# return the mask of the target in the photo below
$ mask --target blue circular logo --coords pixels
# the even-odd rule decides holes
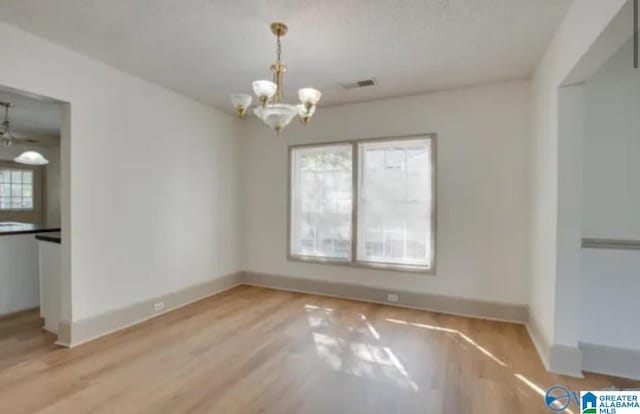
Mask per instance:
[[[565,386],[555,385],[548,389],[545,396],[545,400],[547,407],[551,410],[555,412],[562,412],[566,410],[571,404],[571,393]]]

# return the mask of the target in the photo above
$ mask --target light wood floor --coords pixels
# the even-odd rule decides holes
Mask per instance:
[[[39,356],[45,355],[57,349],[54,343],[56,339],[55,335],[42,330],[43,322],[39,314],[39,309],[33,309],[6,316],[0,317],[0,373],[3,373],[7,368],[30,360]]]
[[[37,334],[16,329],[18,322],[0,324],[9,333],[1,333],[0,413],[324,413],[432,413],[436,414],[505,413],[546,413],[542,395],[550,385],[561,384],[575,390],[610,386],[639,387],[640,383],[591,374],[582,380],[556,376],[545,372],[524,328],[520,325],[479,320],[323,297],[242,286],[72,350],[52,348],[51,342],[43,339],[38,351],[26,346],[24,355],[9,349],[10,345],[20,346],[20,337],[33,338]]]

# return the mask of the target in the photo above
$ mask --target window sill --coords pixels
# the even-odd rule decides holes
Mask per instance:
[[[357,268],[371,269],[392,271],[399,272],[403,272],[416,273],[428,275],[435,275],[435,267],[431,267],[411,265],[405,265],[381,263],[376,263],[360,261],[352,261],[349,259],[322,258],[306,256],[288,255],[288,260],[290,261],[314,264],[325,264],[334,265]]]

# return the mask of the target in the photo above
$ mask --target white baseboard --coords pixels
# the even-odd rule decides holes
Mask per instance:
[[[530,337],[546,369],[554,373],[576,377],[583,377],[582,371],[602,374],[631,379],[640,380],[640,350],[620,348],[588,343],[579,343],[577,347],[571,347],[559,345],[550,345],[541,333],[535,321],[531,316],[526,326]]]
[[[58,328],[58,346],[74,347],[187,305],[210,296],[243,284],[304,293],[343,298],[463,316],[525,324],[529,335],[546,369],[557,374],[582,377],[582,370],[640,380],[640,350],[618,348],[581,342],[578,347],[549,344],[535,320],[527,313],[527,306],[475,300],[441,295],[384,289],[369,286],[252,272],[237,272],[211,281],[99,315],[71,323],[61,322]],[[398,294],[398,302],[391,303],[387,301],[387,293]],[[160,312],[154,312],[154,304],[163,301],[166,307]]]
[[[254,272],[244,272],[243,284],[313,294],[343,298],[382,304],[463,316],[468,317],[501,321],[523,324],[527,321],[527,306],[468,299],[442,295],[386,289],[362,285],[262,273]],[[386,297],[390,292],[398,295],[398,302],[389,302]]]
[[[222,277],[175,292],[141,302],[102,314],[70,323],[61,323],[59,327],[59,338],[57,344],[71,348],[79,345],[142,322],[149,319],[171,311],[237,286],[241,284],[242,278],[242,271]],[[154,310],[154,303],[164,302],[164,309],[158,312]]]
[[[550,346],[549,342],[547,341],[534,318],[529,314],[529,319],[526,325],[526,328],[530,338],[545,368],[545,369],[549,370]]]
[[[636,349],[620,348],[603,345],[587,343],[580,343],[579,346],[582,352],[583,358],[583,368],[585,371],[615,376],[633,379],[640,380],[640,350]]]
[[[556,374],[569,376],[579,378],[583,378],[582,367],[582,354],[579,348],[556,344],[550,344],[544,335],[533,315],[529,315],[529,319],[526,325],[527,332],[546,370]]]
[[[547,368],[551,373],[579,378],[583,378],[584,376],[582,372],[583,368],[583,359],[581,350],[577,347],[555,344],[551,346],[549,354],[549,364]]]
[[[71,348],[123,329],[242,284],[337,297],[464,316],[517,323],[525,323],[527,314],[527,306],[500,303],[421,293],[402,291],[392,291],[400,297],[398,302],[390,303],[386,300],[389,290],[359,285],[307,279],[252,272],[239,272],[179,291],[95,316],[70,323],[61,321],[58,328],[58,345]],[[153,311],[156,302],[164,302],[165,308],[160,312]]]

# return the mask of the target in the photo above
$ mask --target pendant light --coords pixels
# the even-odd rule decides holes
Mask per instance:
[[[18,157],[14,158],[15,162],[20,164],[40,166],[41,165],[46,165],[50,163],[43,155],[36,151],[27,150],[21,153]]]
[[[316,109],[316,105],[321,97],[321,92],[313,88],[303,88],[298,90],[298,96],[300,103],[296,105],[283,102],[284,93],[283,88],[283,80],[287,67],[281,62],[281,37],[287,33],[288,28],[284,23],[274,22],[271,26],[271,31],[276,37],[276,62],[270,66],[273,81],[267,80],[257,80],[252,83],[252,88],[258,100],[258,105],[253,108],[253,114],[278,134],[298,115],[306,126]],[[243,118],[252,101],[252,96],[242,93],[231,93],[230,99],[239,117]]]

